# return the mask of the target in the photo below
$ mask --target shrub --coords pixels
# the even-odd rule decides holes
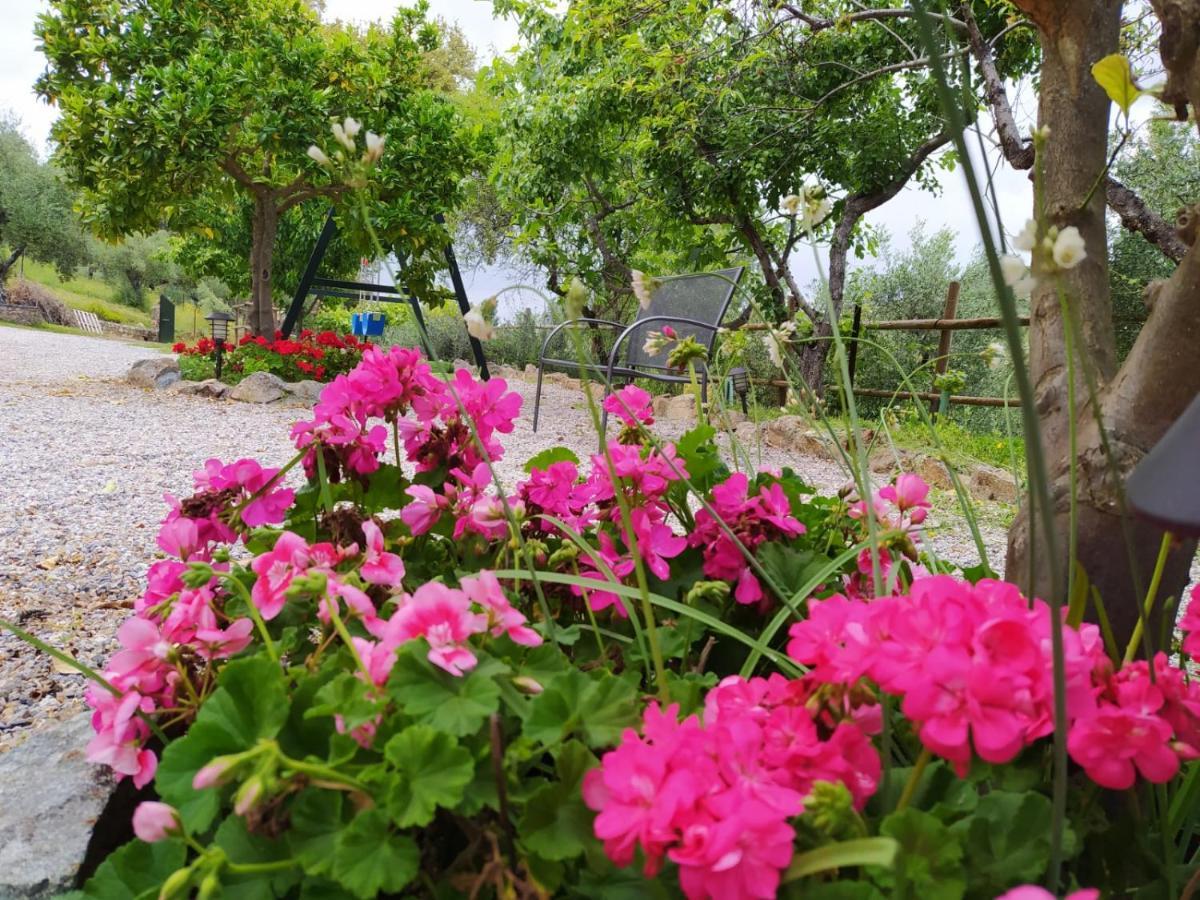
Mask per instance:
[[[865,499],[820,496],[792,472],[729,472],[704,425],[668,445],[654,439],[648,393],[632,385],[604,401],[623,426],[619,437],[585,463],[564,447],[539,452],[511,491],[494,484],[491,470],[522,403],[500,378],[481,384],[462,369],[443,382],[414,350],[374,348],[292,431],[298,454],[282,469],[210,459],[163,521],[146,591],[118,634],[122,647],[87,693],[96,732],[87,756],[159,794],[133,813],[137,840],[111,855],[82,896],[358,896],[678,896],[692,900],[811,896],[987,898],[1045,876],[1051,861],[1049,743],[1060,697],[1081,801],[1072,805],[1064,845],[1073,877],[1105,877],[1116,847],[1141,827],[1105,789],[1159,797],[1200,750],[1200,688],[1164,656],[1117,665],[1094,625],[1071,626],[978,566],[960,574],[920,552],[928,486],[907,474]],[[1120,882],[1158,897],[1165,870],[1155,840],[1120,858]],[[1200,613],[1185,620],[1185,652],[1200,652]],[[1054,676],[1051,646],[1061,638],[1063,674]],[[306,477],[297,490],[281,477],[297,465]]]
[[[331,332],[316,333],[304,329],[296,339],[284,339],[278,331],[274,340],[245,334],[236,345],[226,343],[222,374],[223,380],[234,385],[251,373],[262,371],[271,372],[286,381],[292,382],[307,379],[325,382],[350,371],[360,361],[363,351],[373,345],[350,335],[340,336]],[[201,338],[195,344],[177,343],[172,348],[180,357],[181,377],[191,380],[202,380],[213,376],[215,344],[210,338]]]

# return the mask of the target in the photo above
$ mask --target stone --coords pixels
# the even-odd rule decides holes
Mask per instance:
[[[710,420],[713,425],[723,430],[729,430],[744,422],[748,421],[748,416],[739,409],[727,409],[719,410],[713,407],[710,411]]]
[[[792,449],[802,455],[823,459],[835,459],[829,448],[828,442],[830,439],[811,429],[807,429],[795,434],[792,444]]]
[[[149,389],[163,389],[179,381],[181,377],[178,362],[172,356],[160,356],[136,361],[127,373],[126,381],[134,385]]]
[[[307,405],[312,405],[316,403],[326,384],[312,380],[306,379],[300,381],[283,384],[283,388],[295,399]]]
[[[276,375],[263,371],[250,374],[232,389],[228,395],[236,401],[264,404],[274,402],[282,398],[286,392],[286,383]]]
[[[567,387],[569,383],[572,379],[564,372],[547,372],[544,376],[544,384],[551,384],[562,387]]]
[[[695,421],[696,407],[695,397],[689,393],[685,393],[668,398],[663,417],[666,421],[673,422],[686,423]]]
[[[766,422],[763,431],[763,442],[769,447],[783,449],[790,448],[792,443],[794,434],[805,427],[804,419],[796,415],[783,415]]]
[[[1017,482],[1010,473],[997,467],[982,463],[978,463],[972,468],[967,481],[968,490],[976,500],[998,501],[1015,505],[1018,500],[1018,491]]]
[[[901,449],[894,450],[889,444],[875,447],[868,457],[869,468],[873,473],[888,476],[899,472],[914,471],[916,459],[911,452]]]
[[[115,785],[107,771],[86,761],[85,747],[92,734],[89,713],[83,713],[34,735],[10,751],[0,754],[0,900],[41,900],[72,889],[86,855],[93,828],[108,803]]]
[[[203,397],[215,399],[220,399],[226,396],[230,390],[229,386],[215,379],[207,379],[199,382],[182,380],[176,382],[169,386],[168,390],[181,395]]]
[[[536,382],[538,373],[538,367],[533,364],[527,364],[524,369],[523,376],[527,380]]]
[[[918,475],[932,487],[947,490],[953,490],[953,483],[948,469],[944,462],[934,456],[920,456],[915,464],[914,471]]]
[[[666,395],[655,395],[652,400],[652,407],[653,413],[656,419],[660,419],[665,418],[668,404],[670,397]]]
[[[756,423],[752,421],[748,421],[739,424],[735,427],[734,432],[737,440],[746,447],[751,448],[758,446],[763,434],[763,429]]]

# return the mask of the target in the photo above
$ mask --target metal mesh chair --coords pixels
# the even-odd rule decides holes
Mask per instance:
[[[540,353],[532,430],[537,430],[544,373],[547,367],[575,372],[581,370],[603,378],[606,394],[613,390],[614,379],[629,381],[639,377],[674,383],[688,383],[688,376],[671,371],[667,365],[668,350],[652,356],[645,351],[644,344],[648,335],[669,325],[675,329],[680,339],[691,335],[711,353],[716,335],[728,309],[744,266],[711,272],[659,278],[648,308],[640,311],[633,324],[590,318],[574,319],[560,324],[547,335]],[[603,362],[549,355],[552,343],[575,328],[598,329],[616,338],[600,348],[608,353]],[[705,365],[697,366],[703,398],[707,399],[708,374]],[[568,341],[568,351],[574,351],[573,345]]]

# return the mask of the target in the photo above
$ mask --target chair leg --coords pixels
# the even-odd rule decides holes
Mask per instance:
[[[539,365],[537,382],[535,396],[535,403],[532,429],[535,434],[537,432],[539,417],[540,404],[543,382],[544,369]]]

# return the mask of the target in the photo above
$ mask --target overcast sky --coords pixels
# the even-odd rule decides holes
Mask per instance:
[[[25,134],[40,151],[46,153],[49,130],[57,112],[34,96],[31,86],[45,64],[32,36],[36,15],[48,7],[46,0],[0,0],[0,111],[10,110],[19,117]],[[924,220],[928,232],[947,226],[956,233],[959,255],[965,259],[978,243],[979,235],[960,168],[942,175],[940,197],[911,186],[887,205],[867,217],[870,223],[887,228],[893,238],[893,247],[899,251],[908,246],[907,235],[918,220]],[[431,13],[458,23],[484,62],[511,49],[518,39],[514,23],[493,17],[490,0],[431,0]],[[995,183],[1004,222],[1009,233],[1019,230],[1031,209],[1031,189],[1026,175],[1000,166]],[[398,5],[396,0],[326,0],[326,18],[361,22],[389,19]],[[809,251],[796,258],[802,285],[811,282],[818,276]],[[501,273],[487,273],[475,287],[490,292],[505,282]]]

